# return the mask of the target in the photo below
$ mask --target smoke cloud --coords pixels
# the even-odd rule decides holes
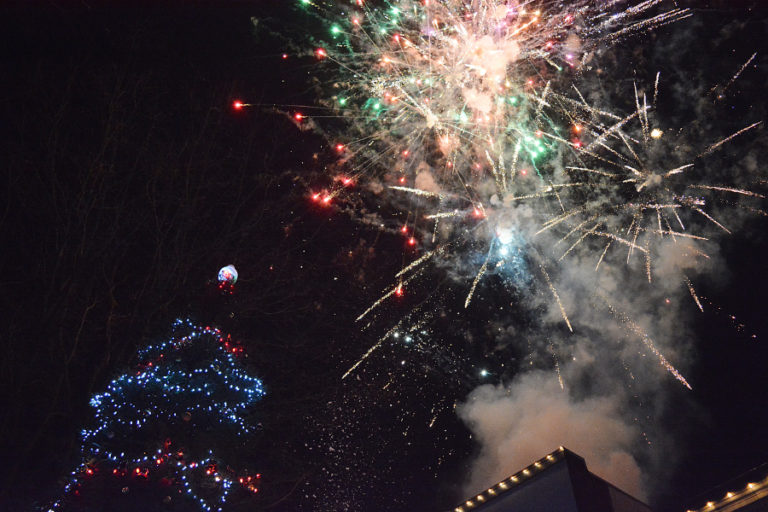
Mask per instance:
[[[567,389],[561,389],[556,374],[544,372],[522,374],[510,387],[487,385],[476,388],[458,409],[458,414],[467,424],[482,448],[473,466],[466,488],[468,495],[487,488],[562,445],[584,457],[591,471],[631,494],[643,499],[645,492],[638,463],[630,452],[631,445],[636,442],[639,432],[622,418],[620,403],[625,399],[618,394],[580,399],[571,398]]]

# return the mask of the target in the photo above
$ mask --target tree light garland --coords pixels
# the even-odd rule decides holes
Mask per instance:
[[[87,482],[101,472],[109,473],[123,485],[126,479],[140,481],[152,478],[176,487],[179,493],[194,501],[205,511],[221,511],[236,482],[246,491],[256,494],[261,474],[237,473],[222,462],[240,451],[242,440],[257,429],[247,418],[254,405],[264,394],[262,382],[246,373],[238,357],[243,349],[215,328],[195,326],[190,320],[177,320],[173,326],[174,337],[138,351],[139,363],[134,372],[124,374],[111,381],[104,392],[93,396],[89,402],[95,411],[96,426],[81,432],[81,463],[71,472],[62,497],[47,508],[48,512],[70,509],[80,497]],[[234,440],[238,446],[218,449],[200,449],[198,439],[204,436],[216,444],[228,445]],[[124,485],[121,492],[127,494],[131,487]]]

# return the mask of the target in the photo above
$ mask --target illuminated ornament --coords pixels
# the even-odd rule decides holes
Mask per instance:
[[[218,275],[218,279],[219,283],[232,285],[235,284],[238,278],[238,273],[234,265],[230,265],[220,268]]]

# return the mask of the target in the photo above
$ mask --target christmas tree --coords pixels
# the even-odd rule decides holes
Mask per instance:
[[[81,462],[70,475],[62,497],[46,509],[53,512],[107,510],[111,511],[186,510],[221,511],[234,495],[241,494],[237,501],[242,502],[245,496],[257,493],[260,474],[230,465],[248,458],[247,444],[258,427],[251,420],[254,405],[264,394],[261,381],[247,374],[242,363],[243,348],[216,328],[195,326],[190,320],[176,320],[170,340],[140,349],[135,370],[119,376],[110,383],[105,391],[92,397],[90,402],[95,411],[95,426],[82,431]]]

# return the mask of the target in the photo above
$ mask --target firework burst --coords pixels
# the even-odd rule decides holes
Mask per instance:
[[[405,0],[396,2],[354,2],[350,5],[306,3],[327,23],[331,41],[315,50],[315,56],[333,69],[334,79],[322,85],[328,117],[345,121],[335,146],[344,150],[338,166],[351,181],[370,184],[408,213],[402,227],[410,248],[424,249],[421,255],[404,264],[394,281],[356,320],[368,319],[387,301],[402,296],[407,286],[424,274],[427,264],[474,265],[463,305],[469,307],[484,276],[495,273],[512,289],[529,286],[536,277],[570,331],[574,328],[557,284],[558,264],[569,256],[595,254],[595,271],[619,250],[625,250],[627,264],[639,255],[646,279],[653,282],[655,252],[669,240],[691,259],[708,257],[698,245],[709,237],[701,230],[691,230],[697,218],[727,233],[728,229],[710,207],[722,194],[760,200],[762,195],[734,184],[710,182],[697,164],[735,137],[758,126],[754,124],[696,150],[688,143],[689,135],[657,120],[658,74],[649,95],[634,88],[629,96],[635,108],[625,115],[610,107],[598,108],[582,94],[601,54],[618,41],[691,15],[687,9],[662,10],[660,0],[637,2],[584,2],[471,0]],[[608,303],[608,310],[632,333],[639,333],[636,323]],[[661,364],[687,387],[687,381],[653,346]],[[712,94],[723,95],[754,58],[754,54],[724,87],[713,88]],[[384,335],[345,375],[349,375],[389,337]],[[691,281],[683,273],[682,280],[698,306],[702,307]]]

